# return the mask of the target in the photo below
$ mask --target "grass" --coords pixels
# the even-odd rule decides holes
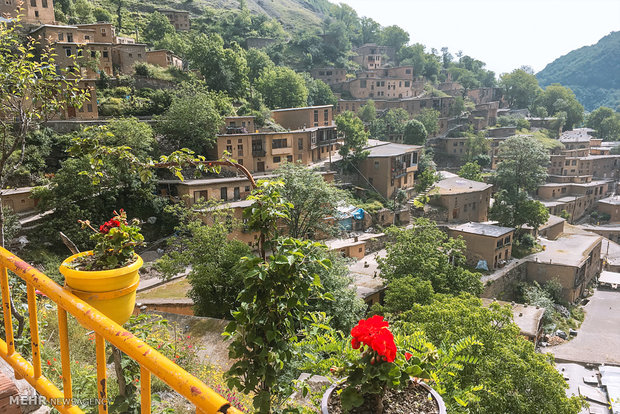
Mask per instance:
[[[138,293],[136,299],[183,299],[187,298],[187,294],[191,287],[187,279],[182,277],[181,279],[167,283],[161,286]]]
[[[513,243],[512,253],[512,257],[519,259],[542,251],[543,249],[541,245],[537,243],[534,247],[529,248],[524,246],[520,246],[515,243],[514,245]]]

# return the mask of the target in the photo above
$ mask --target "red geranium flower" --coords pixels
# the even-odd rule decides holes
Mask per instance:
[[[397,350],[392,333],[387,329],[389,325],[387,321],[384,320],[382,316],[376,315],[365,320],[360,320],[356,326],[351,330],[352,340],[352,348],[357,349],[363,344],[371,348],[387,362],[393,362],[396,356]]]

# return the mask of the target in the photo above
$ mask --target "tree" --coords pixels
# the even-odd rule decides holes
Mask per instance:
[[[147,156],[152,155],[157,143],[156,142],[153,131],[150,125],[145,122],[141,122],[136,118],[120,118],[112,119],[108,124],[108,128],[112,135],[107,142],[107,145],[116,146],[126,145],[130,147],[135,155],[144,160]]]
[[[598,130],[598,137],[605,140],[616,141],[620,140],[620,117],[619,113],[614,115],[603,119]]]
[[[471,180],[480,182],[484,182],[481,172],[482,170],[481,166],[475,161],[469,162],[462,166],[458,172],[458,176]]]
[[[457,96],[454,100],[450,107],[449,111],[449,115],[455,117],[460,117],[466,109],[465,105],[465,101],[463,97],[459,96]]]
[[[473,134],[468,137],[466,144],[466,159],[470,162],[477,158],[478,156],[483,155],[487,155],[490,150],[490,146],[489,141],[484,135],[482,131],[477,134]]]
[[[157,11],[151,13],[149,17],[146,25],[143,32],[143,37],[146,41],[150,43],[154,43],[160,40],[165,36],[169,34],[174,34],[175,30],[174,26],[170,23],[169,19],[163,14]]]
[[[409,275],[395,280],[391,283],[386,291],[384,302],[385,302],[385,311],[391,313],[403,312],[411,309],[415,303],[425,305],[429,304],[433,301],[434,291],[430,281]]]
[[[112,16],[110,12],[103,8],[99,7],[98,7],[94,9],[93,13],[94,17],[97,22],[112,22]]]
[[[536,230],[549,219],[549,213],[545,206],[540,202],[532,199],[522,190],[515,193],[503,190],[496,193],[494,203],[489,212],[489,217],[493,220],[497,220],[502,226],[513,227],[517,229],[517,236],[521,236],[521,227],[526,224],[532,227]]]
[[[510,73],[504,74],[500,76],[500,87],[502,88],[504,96],[510,107],[517,108],[529,108],[534,102],[537,97],[542,91],[534,74],[528,73],[522,69],[515,69]]]
[[[75,13],[75,17],[79,23],[93,23],[95,19],[93,15],[93,5],[89,1],[85,0],[75,0],[73,5],[73,9]]]
[[[614,116],[615,114],[614,110],[610,108],[602,106],[591,112],[588,116],[586,122],[586,127],[594,129],[598,131],[600,129],[602,121],[607,118]]]
[[[339,154],[346,160],[352,159],[357,160],[365,157],[367,153],[364,150],[368,142],[368,134],[365,130],[363,123],[353,112],[346,111],[336,117],[336,122],[338,133],[344,136],[344,142],[342,146],[339,150]]]
[[[259,49],[254,48],[250,48],[246,53],[246,58],[248,69],[249,69],[248,76],[250,82],[253,83],[259,78],[263,70],[269,69],[275,66],[270,57],[266,53]]]
[[[53,55],[48,48],[42,51],[38,59],[34,59],[35,51],[35,41],[30,39],[23,43],[18,34],[19,22],[9,28],[6,22],[0,22],[0,114],[0,153],[0,205],[2,197],[2,193],[28,156],[27,152],[30,148],[31,132],[39,128],[40,124],[55,115],[62,113],[67,106],[81,107],[86,93],[78,88],[79,74],[68,79],[66,71],[57,71]],[[0,245],[4,246],[4,219],[0,208]]]
[[[554,115],[559,112],[566,112],[566,128],[571,129],[581,123],[583,119],[584,108],[583,107],[576,98],[574,93],[570,89],[558,84],[551,84],[540,94],[535,101],[535,106],[541,106],[545,108],[549,114]]]
[[[423,123],[415,119],[412,119],[407,122],[404,129],[403,140],[404,144],[415,145],[425,145],[427,136],[428,135],[425,127]]]
[[[372,136],[376,138],[392,141],[400,141],[404,132],[405,125],[409,118],[407,111],[401,108],[388,110],[382,117],[375,120],[372,124],[370,130]]]
[[[164,135],[163,145],[169,149],[174,150],[185,147],[190,149],[199,154],[204,154],[216,145],[216,137],[224,123],[224,116],[234,113],[230,98],[221,93],[213,92],[205,89],[197,88],[193,89],[188,85],[185,89],[181,90],[178,95],[174,97],[170,106],[163,115],[154,118],[157,122],[155,127],[158,132]]]
[[[371,123],[376,120],[377,114],[375,103],[371,98],[358,110],[358,117],[365,123]]]
[[[471,399],[465,409],[454,399],[444,397],[449,412],[461,413],[488,414],[550,412],[576,414],[580,412],[582,403],[578,397],[566,397],[567,383],[553,365],[553,356],[537,352],[534,345],[519,334],[519,329],[512,321],[512,314],[509,307],[496,304],[484,308],[479,298],[464,294],[459,296],[436,295],[430,305],[414,304],[411,309],[398,317],[404,324],[402,328],[406,331],[422,330],[433,344],[455,343],[472,336],[483,344],[473,349],[472,355],[477,361],[470,367],[449,378],[442,384],[449,392],[481,386],[483,391],[475,393],[476,398]]]
[[[500,189],[504,189],[515,194],[520,190],[530,193],[534,191],[545,182],[547,175],[547,166],[549,162],[549,156],[541,143],[534,138],[529,136],[516,136],[507,139],[499,148],[499,157],[501,160],[497,168],[496,183]]]
[[[229,232],[224,223],[226,219],[225,215],[215,219],[212,225],[206,226],[198,217],[181,226],[178,230],[179,235],[174,238],[170,244],[173,250],[164,256],[156,263],[165,277],[170,277],[183,271],[191,264],[191,269],[188,275],[188,280],[191,286],[188,296],[193,300],[195,315],[217,318],[231,319],[231,311],[239,307],[238,294],[243,288],[243,275],[240,271],[239,264],[241,258],[251,255],[251,250],[245,243],[235,240],[228,240]]]
[[[404,30],[398,26],[394,25],[385,28],[381,31],[380,38],[380,45],[390,46],[394,48],[397,53],[403,46],[405,46],[409,42],[410,38],[408,33]]]
[[[320,174],[300,164],[286,163],[275,172],[284,183],[281,193],[284,198],[294,206],[289,211],[287,222],[288,226],[288,235],[295,238],[314,238],[320,234],[334,235],[338,231],[337,227],[325,221],[326,217],[334,217],[337,211],[337,207],[346,197],[346,193],[336,188],[333,184],[326,182]]]
[[[426,108],[421,111],[422,112],[414,117],[414,118],[421,122],[424,126],[429,136],[434,136],[439,130],[439,120],[440,112],[436,110],[428,108]]]
[[[272,109],[283,108],[301,107],[306,105],[309,92],[305,84],[304,78],[290,68],[277,66],[279,67],[267,68],[262,72],[255,85],[257,91],[261,93],[267,106]]]
[[[381,32],[381,25],[377,22],[371,18],[365,17],[360,18],[360,24],[362,37],[361,42],[362,44],[373,43],[378,43]]]
[[[461,239],[452,239],[439,229],[435,223],[424,218],[414,220],[412,228],[407,229],[391,227],[388,231],[388,236],[394,241],[386,245],[387,254],[384,258],[378,259],[382,277],[388,282],[388,286],[394,281],[410,275],[417,278],[430,281],[435,292],[457,294],[461,292],[468,292],[476,295],[482,292],[482,284],[480,280],[480,274],[472,272],[463,267],[465,263],[465,242]]]
[[[330,87],[326,83],[319,79],[314,79],[308,74],[304,72],[304,76],[306,83],[306,87],[308,90],[307,106],[322,105],[331,105],[335,106],[337,104],[338,100],[333,93]]]

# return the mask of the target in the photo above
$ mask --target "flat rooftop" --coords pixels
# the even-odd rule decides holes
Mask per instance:
[[[333,105],[321,105],[317,106],[298,107],[294,108],[286,108],[273,110],[270,112],[280,112],[297,111],[301,110],[318,109],[333,108]]]
[[[449,226],[450,230],[466,233],[492,237],[500,237],[515,230],[514,228],[503,227],[490,224],[479,223],[475,222],[469,222],[461,225],[450,227]]]
[[[368,158],[372,158],[391,157],[396,156],[415,151],[418,151],[422,149],[422,146],[414,145],[398,144],[394,143],[382,142],[382,144],[376,146],[364,148],[369,151]]]
[[[505,305],[510,306],[513,314],[513,320],[520,329],[520,333],[529,337],[534,337],[537,335],[539,326],[545,312],[545,308],[531,305],[512,303],[485,298],[481,298],[483,306],[488,307],[494,302],[503,306]]]
[[[437,193],[441,195],[456,194],[469,193],[483,191],[492,187],[492,185],[481,182],[470,180],[458,176],[456,177],[448,178],[441,180],[434,184],[433,188],[439,192]]]
[[[620,205],[620,195],[617,195],[613,196],[598,200],[598,203],[604,204],[615,205]]]
[[[599,235],[573,234],[566,234],[554,241],[542,241],[545,250],[539,253],[530,256],[530,261],[535,261],[543,263],[547,263],[570,266],[580,266],[587,258],[592,249],[604,239]]]
[[[564,218],[558,216],[552,215],[550,215],[549,218],[546,223],[542,224],[539,228],[539,231],[566,221]],[[523,225],[522,227],[526,229],[532,229],[534,228],[528,225]]]

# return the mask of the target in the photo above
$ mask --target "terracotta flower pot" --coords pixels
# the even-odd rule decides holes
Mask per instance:
[[[129,265],[122,268],[98,271],[82,271],[71,268],[67,265],[80,256],[91,255],[93,251],[87,251],[70,256],[61,264],[59,271],[65,276],[66,288],[78,297],[98,310],[112,320],[121,325],[127,321],[133,312],[135,304],[136,292],[139,282],[138,270],[143,266],[143,261],[139,255],[136,261]]]
[[[329,387],[323,395],[321,403],[321,414],[330,414],[328,405],[331,395],[336,388],[346,381],[346,378],[336,382]],[[439,414],[446,414],[447,412],[444,402],[442,398],[437,392],[424,382],[416,382],[416,384],[422,387],[430,393],[433,399],[437,404]]]

